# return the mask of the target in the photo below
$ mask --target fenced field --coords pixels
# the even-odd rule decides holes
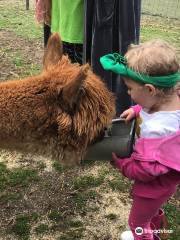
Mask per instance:
[[[84,162],[81,167],[69,168],[64,168],[57,162],[28,153],[24,154],[15,151],[11,152],[0,148],[0,240],[110,240],[118,240],[120,232],[128,228],[127,221],[131,203],[131,198],[129,193],[131,188],[131,183],[125,178],[110,166],[108,162],[96,161],[98,162]],[[30,9],[26,11],[25,1],[21,0],[0,0],[0,81],[5,81],[9,79],[19,79],[25,76],[33,75],[40,72],[42,68],[43,44],[43,38],[42,27],[36,24],[34,20],[34,13],[33,0],[30,0]],[[141,29],[141,42],[155,38],[161,38],[166,40],[175,46],[180,54],[180,22],[177,17],[175,18],[156,16],[152,13],[148,15],[142,14]],[[164,207],[167,213],[169,224],[169,228],[172,232],[168,240],[179,240],[180,232],[180,189],[175,196],[171,198]],[[174,2],[178,3],[178,0],[166,1],[155,1],[142,0],[144,5],[146,3],[149,10],[149,3],[165,2],[162,6],[167,2]],[[176,10],[171,9],[169,14],[174,15]],[[154,5],[150,8],[155,9]]]
[[[142,0],[142,13],[150,15],[153,15],[165,17],[169,18],[180,19],[180,0],[170,0],[172,1],[166,0]]]

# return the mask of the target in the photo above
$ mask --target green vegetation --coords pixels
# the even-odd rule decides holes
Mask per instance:
[[[75,207],[78,212],[85,213],[87,210],[86,204],[89,202],[87,201],[94,200],[99,196],[97,192],[92,190],[90,190],[88,191],[78,192],[74,194],[74,196],[72,198],[73,204],[74,202]]]
[[[180,21],[175,20],[166,18],[159,17],[155,17],[147,16],[143,15],[145,16],[142,16],[141,33],[141,41],[143,42],[151,39],[155,39],[160,38],[165,40],[179,49],[180,49]]]
[[[83,233],[84,229],[82,228],[78,228],[80,229],[77,229],[69,231],[66,233],[62,235],[58,238],[56,239],[59,240],[79,240],[83,237]]]
[[[175,18],[180,19],[180,12],[179,10],[180,4],[179,0],[170,0],[172,1],[166,0],[143,0],[142,3],[142,12],[147,14],[161,16],[169,18]]]
[[[53,165],[54,168],[57,172],[62,173],[66,168],[63,166],[61,166],[63,165],[59,163],[61,162],[55,161],[54,160]]]
[[[22,239],[28,239],[30,232],[31,228],[30,224],[31,218],[29,215],[20,215],[16,217],[15,222],[12,227],[11,230],[14,234],[18,236]]]
[[[14,54],[14,58],[13,61],[12,61],[14,65],[18,68],[18,67],[22,67],[24,63],[24,61],[22,57],[18,54],[15,56]]]
[[[6,193],[1,193],[0,196],[0,203],[15,202],[18,200],[20,200],[22,197],[22,193],[16,193],[18,192],[12,193],[13,192],[8,192]]]
[[[173,205],[174,204],[169,203],[167,204],[166,204],[164,208],[166,215],[168,219],[169,226],[168,228],[169,230],[173,230],[173,231],[169,236],[169,240],[178,240],[180,235],[180,209]]]
[[[105,216],[107,219],[108,219],[112,221],[112,220],[116,220],[118,217],[116,214],[112,213],[109,214]]]
[[[27,64],[22,64],[22,68],[21,70],[20,77],[23,78],[28,76],[32,76],[35,75],[40,72],[41,68],[41,66],[36,64],[35,64],[31,63],[33,64],[28,64],[28,68],[27,69],[23,69],[25,68]]]
[[[45,233],[49,231],[49,226],[46,224],[40,224],[35,228],[35,232],[38,234],[41,234]]]
[[[83,225],[82,221],[74,219],[72,219],[68,221],[68,223],[69,227],[76,228],[77,228],[83,227]]]
[[[15,223],[12,228],[11,231],[16,235],[23,239],[28,239],[28,235],[29,237],[31,226],[30,228],[29,218],[25,216],[19,216],[21,217],[17,217]]]
[[[49,213],[48,218],[53,221],[58,222],[61,220],[63,220],[63,218],[62,214],[56,211],[53,211]]]
[[[14,224],[8,229],[7,230],[8,233],[12,233],[16,235],[18,238],[19,239],[25,240],[29,239],[29,237],[31,229],[32,223],[37,221],[38,217],[38,214],[36,213],[33,213],[29,214],[21,214],[16,216]]]
[[[28,185],[30,183],[34,181],[37,181],[39,179],[36,171],[35,170],[27,169],[17,169],[15,170],[10,172],[9,174],[9,178],[8,182],[10,186],[18,186],[16,185],[24,187]]]
[[[78,177],[73,179],[72,184],[73,188],[75,191],[75,192],[72,197],[72,201],[74,202],[76,210],[83,213],[85,212],[85,208],[87,211],[86,205],[88,202],[94,200],[99,197],[99,195],[95,189],[103,184],[104,180],[104,176],[103,178],[101,174],[97,177],[90,175],[86,175],[84,176]],[[98,210],[95,207],[94,211]],[[94,210],[92,209],[91,209],[92,211]]]
[[[10,62],[8,63],[13,65],[9,73],[13,76],[10,78],[17,78],[29,76],[36,74],[41,70],[41,64],[37,63],[35,64],[31,62],[31,54],[26,53],[27,55],[25,57],[23,51],[26,47],[27,42],[32,40],[31,48],[35,47],[35,52],[37,47],[37,46],[33,44],[33,41],[37,41],[37,39],[42,39],[43,35],[42,26],[37,24],[34,17],[35,11],[33,6],[31,6],[31,9],[27,11],[25,9],[25,1],[15,1],[14,5],[10,0],[5,2],[0,3],[0,29],[3,31],[7,31],[9,35],[16,34],[14,40],[10,41],[9,47],[1,45],[0,51],[0,55],[4,56]],[[22,38],[23,40],[18,43],[17,38]],[[15,54],[13,47],[17,49],[17,51]],[[8,38],[7,41],[8,43]]]
[[[25,187],[29,184],[34,181],[38,181],[38,174],[36,170],[28,169],[18,169],[10,170],[6,168],[5,164],[1,163],[0,164],[0,190],[4,190],[8,187],[16,187],[18,186]]]
[[[38,25],[35,21],[34,14],[34,9],[31,9],[27,11],[25,10],[25,6],[24,1],[22,1],[17,4],[8,3],[8,1],[7,0],[6,7],[0,4],[0,13],[1,11],[0,20],[0,29],[7,29],[12,31],[18,36],[20,36],[27,39],[34,39],[41,38],[42,36],[42,27]]]
[[[118,173],[120,172],[115,169],[113,169],[110,171],[112,172],[108,174],[112,176],[110,179],[107,179],[107,183],[110,188],[114,191],[123,192],[125,193],[128,192],[131,186],[131,182],[126,178],[122,175]]]
[[[85,175],[87,176],[82,176],[74,179],[73,181],[73,185],[74,189],[82,189],[83,191],[90,188],[95,187],[96,187],[100,186],[103,182],[104,179],[101,177],[96,177],[89,175]]]

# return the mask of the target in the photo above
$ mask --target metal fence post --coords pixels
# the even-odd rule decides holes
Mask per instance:
[[[26,10],[29,10],[29,0],[26,0]]]

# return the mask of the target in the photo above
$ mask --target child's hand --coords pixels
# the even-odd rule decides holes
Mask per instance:
[[[117,164],[118,159],[117,155],[113,152],[112,153],[112,159],[110,160],[110,164],[114,167],[116,167],[116,162]]]
[[[180,98],[180,88],[176,90],[178,91],[177,92]]]
[[[177,93],[180,97],[180,84],[177,84],[176,89],[177,91]]]
[[[130,108],[126,110],[120,115],[120,117],[125,119],[125,121],[129,121],[133,118],[135,117],[135,113],[133,109],[131,108]]]

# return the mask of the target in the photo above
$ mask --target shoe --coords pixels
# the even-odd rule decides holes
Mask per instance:
[[[168,222],[164,212],[163,209],[159,209],[159,211],[157,215],[152,218],[151,223],[151,229],[153,230],[168,229]],[[167,240],[169,236],[169,234],[167,233],[163,233],[163,232],[157,235],[161,238],[159,239],[166,240]]]
[[[159,236],[157,235],[152,236],[154,237],[154,240],[161,240]]]
[[[151,228],[154,230],[163,229],[168,227],[168,224],[167,219],[163,210],[164,209],[159,209],[159,211],[157,215],[152,218],[151,223]]]
[[[126,231],[122,233],[120,237],[120,240],[134,240],[134,239],[133,235],[131,231]]]

